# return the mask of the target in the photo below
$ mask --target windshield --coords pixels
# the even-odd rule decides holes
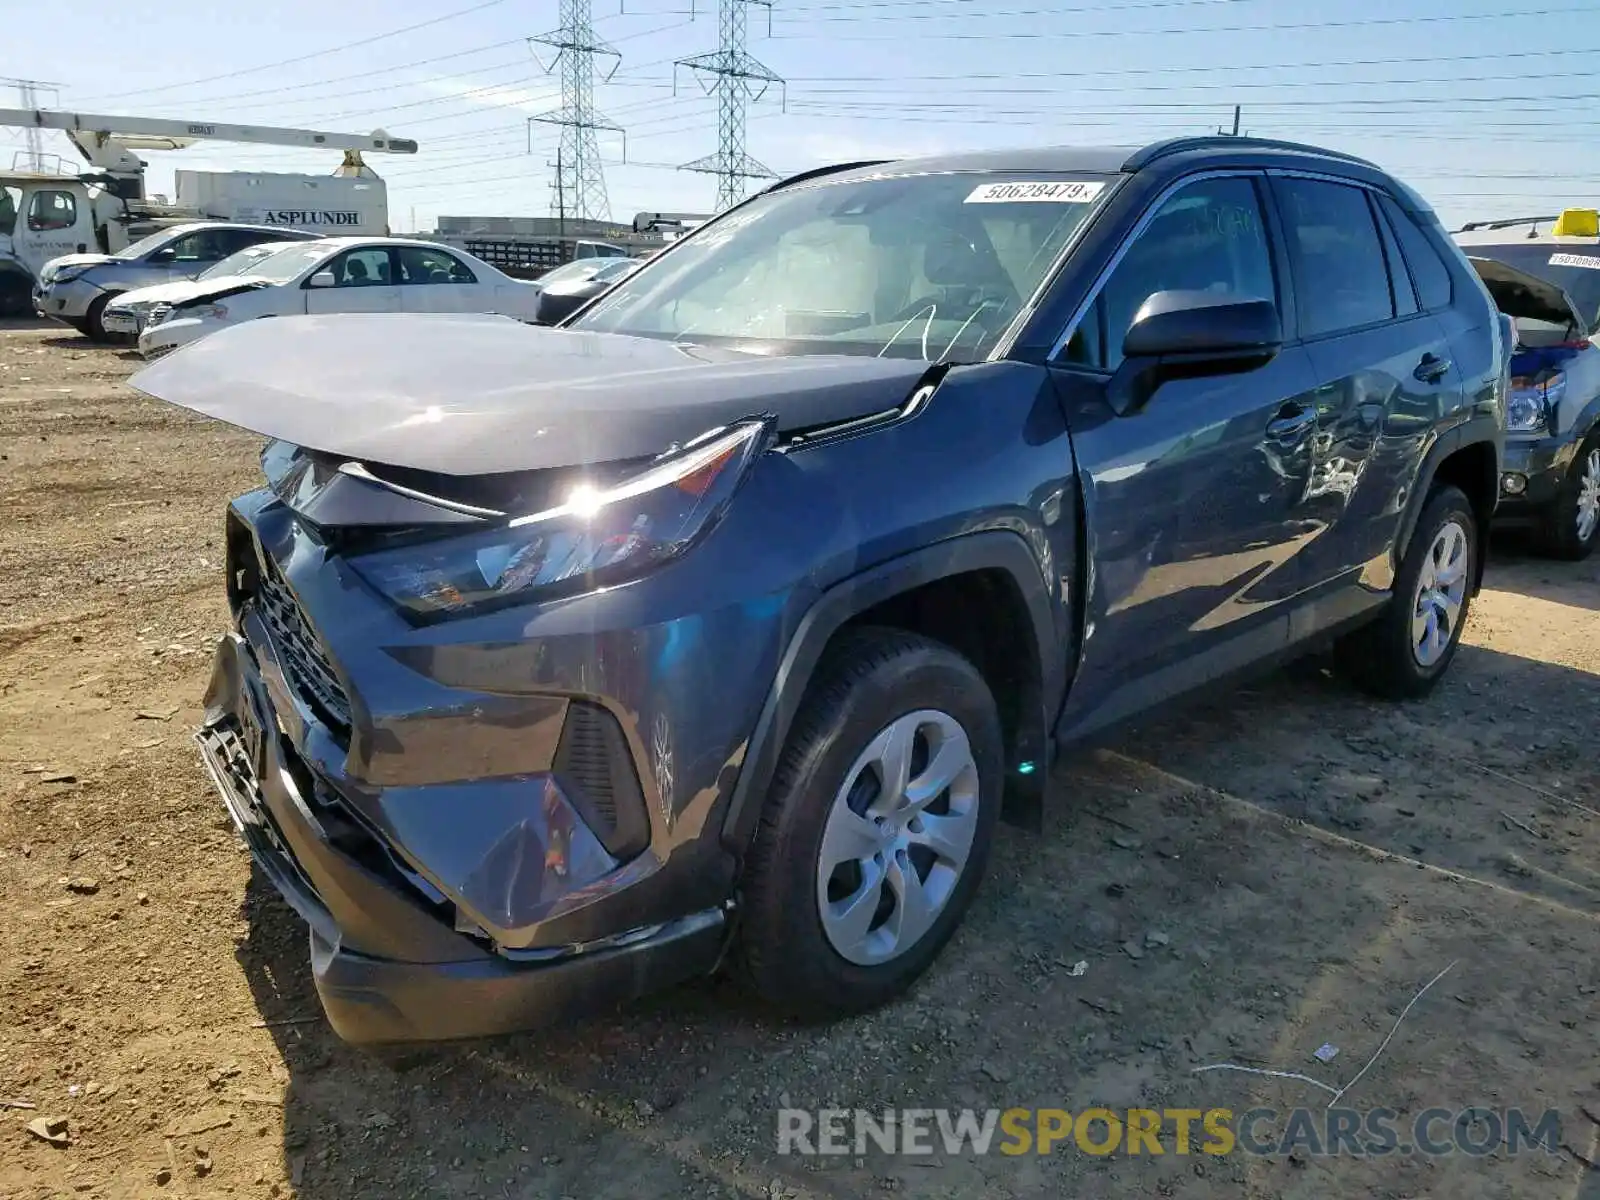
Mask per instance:
[[[785,353],[854,354],[971,361],[989,352],[1032,294],[1106,187],[1103,179],[1068,179],[1053,175],[952,173],[797,186],[756,198],[638,268],[575,323],[573,327],[685,341],[705,341]]]
[[[320,242],[294,243],[275,248],[274,252],[256,262],[249,270],[249,276],[281,284],[296,278],[307,269],[329,256],[334,249]]]
[[[182,228],[168,228],[150,234],[111,256],[116,259],[125,260],[136,259],[174,239],[183,232]]]
[[[1587,324],[1584,334],[1592,333],[1600,323],[1600,245],[1522,242],[1499,245],[1467,245],[1462,248],[1470,256],[1495,260],[1560,287],[1570,296],[1578,312]]]
[[[248,267],[253,275],[257,272],[251,266],[269,255],[277,254],[293,243],[270,243],[250,246],[223,259],[213,266],[200,274],[197,279],[202,280],[225,277],[244,273]]]

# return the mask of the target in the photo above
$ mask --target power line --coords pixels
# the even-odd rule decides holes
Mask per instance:
[[[254,67],[244,68],[185,82],[140,89],[136,92],[90,96],[88,100],[118,99],[176,90],[302,63],[332,54],[340,53],[457,19],[503,4],[507,0],[482,0],[478,4],[421,22],[306,54]]]
[[[1138,37],[1169,35],[1195,36],[1216,33],[1303,31],[1324,29],[1447,23],[1459,21],[1537,17],[1592,13],[1592,7],[1586,6],[1506,10],[1500,12],[1433,15],[1353,20],[1284,23],[1255,23],[1225,26],[1189,26],[1148,29],[1083,30],[964,33],[928,31],[917,34],[922,39],[957,40],[1062,40],[1083,38]],[[905,38],[892,35],[857,35],[820,32],[776,35],[778,40],[879,41],[889,40],[904,42]],[[1057,15],[1061,10],[1044,8],[1006,10],[984,14],[992,19]],[[872,18],[851,18],[855,21]]]

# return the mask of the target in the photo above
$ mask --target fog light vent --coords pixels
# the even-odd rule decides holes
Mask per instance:
[[[575,699],[569,703],[553,766],[571,802],[610,854],[622,860],[634,856],[648,844],[648,823],[642,790],[623,731],[613,715],[600,704]]]

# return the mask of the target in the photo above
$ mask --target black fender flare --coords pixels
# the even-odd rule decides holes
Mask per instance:
[[[1480,414],[1445,431],[1428,450],[1418,472],[1417,485],[1407,499],[1397,534],[1394,558],[1397,570],[1407,553],[1424,505],[1432,491],[1439,466],[1453,454],[1469,446],[1487,444],[1493,449],[1494,469],[1488,484],[1491,490],[1490,515],[1498,504],[1500,474],[1505,436],[1501,423],[1494,415]],[[1481,531],[1484,543],[1479,554],[1473,582],[1473,595],[1479,591],[1487,557],[1488,528]]]
[[[1053,604],[1037,561],[1021,535],[1003,529],[963,535],[915,550],[840,581],[824,591],[803,615],[790,639],[750,737],[722,824],[724,846],[742,858],[754,835],[764,798],[795,716],[829,640],[848,620],[892,597],[948,577],[983,570],[1003,570],[1015,584],[1027,610],[1040,667],[1041,688],[1023,707],[1011,752],[1016,762],[1031,761],[1035,767],[1023,775],[1008,764],[1004,813],[1010,821],[1035,828],[1042,822],[1045,787],[1052,750],[1045,704],[1060,691],[1060,670],[1050,668],[1047,658],[1057,641]]]

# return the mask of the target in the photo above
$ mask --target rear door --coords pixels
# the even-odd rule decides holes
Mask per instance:
[[[1264,178],[1248,172],[1194,180],[1166,195],[1110,273],[1062,352],[1056,379],[1069,416],[1091,538],[1091,571],[1086,594],[1088,637],[1060,729],[1069,736],[1080,735],[1213,676],[1276,652],[1286,644],[1294,562],[1305,535],[1291,520],[1306,483],[1302,446],[1310,431],[1306,396],[1311,377],[1304,351],[1290,344],[1266,365],[1247,372],[1169,382],[1133,415],[1115,416],[1104,396],[1128,327],[1141,304],[1156,291],[1190,289],[1280,302],[1286,287],[1263,207]]]
[[[390,247],[378,246],[352,249],[339,254],[320,270],[331,271],[335,279],[334,287],[314,288],[309,286],[309,278],[302,284],[306,311],[311,314],[345,312],[401,312],[401,288],[394,282],[395,270]]]
[[[454,255],[431,246],[401,246],[395,248],[402,307],[407,312],[488,312],[494,307],[494,289],[480,282],[473,271]]]
[[[1291,634],[1305,635],[1379,602],[1390,583],[1390,551],[1396,524],[1428,442],[1444,414],[1459,406],[1461,390],[1445,328],[1419,301],[1395,239],[1379,209],[1378,193],[1356,183],[1282,174],[1272,179],[1293,276],[1299,328],[1314,375],[1315,430],[1308,447],[1308,483],[1296,506],[1297,518],[1309,523],[1311,537],[1300,559],[1297,583],[1306,594],[1297,608]]]

